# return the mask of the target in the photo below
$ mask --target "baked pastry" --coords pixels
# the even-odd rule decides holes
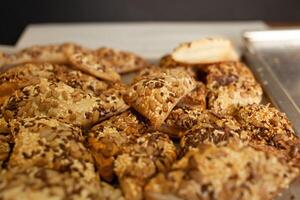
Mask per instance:
[[[176,148],[172,141],[168,137],[167,135],[159,132],[145,132],[145,133],[127,143],[127,147],[123,149],[123,152],[116,159],[114,163],[114,171],[117,176],[122,190],[126,199],[143,199],[143,188],[147,180],[158,172],[162,172],[168,170],[169,168],[175,160],[177,156]]]
[[[73,175],[86,180],[88,182],[93,181],[98,177],[95,172],[92,157],[88,150],[84,145],[84,138],[80,129],[73,126],[56,120],[43,117],[36,117],[30,118],[12,121],[10,124],[11,130],[14,137],[14,147],[9,160],[8,167],[11,168],[15,167],[27,169],[34,166],[52,169],[57,171],[68,172]]]
[[[0,132],[0,170],[2,169],[5,162],[7,162],[8,159],[10,154],[11,149],[10,142],[10,135],[1,134]]]
[[[266,151],[270,151],[278,154],[282,157],[290,161],[293,161],[293,163],[300,167],[300,140],[294,131],[292,127],[291,123],[285,114],[272,107],[269,105],[264,105],[252,104],[239,108],[236,114],[236,117],[239,122],[244,130],[251,133],[251,145],[256,148]]]
[[[110,65],[116,72],[121,74],[139,70],[144,68],[148,66],[149,65],[144,59],[139,56],[135,54],[130,52],[117,50],[111,48],[104,47],[94,50],[94,53],[101,62],[104,62]]]
[[[79,177],[74,177],[68,173],[64,173],[60,172],[50,169],[34,167],[33,168],[25,169],[12,168],[7,171],[0,171],[0,199],[7,200],[38,200],[59,199],[82,200],[99,200],[100,195],[101,191],[100,189],[99,182],[87,182],[83,179]]]
[[[210,65],[205,68],[205,72],[208,74],[206,78],[207,84],[206,84],[208,92],[208,108],[221,113],[229,113],[233,111],[236,107],[256,103],[260,103],[262,96],[262,90],[261,86],[257,83],[253,75],[247,66],[242,63],[238,62],[233,62],[229,63],[223,63],[212,65]]]
[[[109,184],[103,181],[101,181],[100,184],[100,191],[101,189],[100,198],[98,199],[103,200],[125,200],[125,198],[123,196],[122,191],[118,188],[116,188]]]
[[[46,45],[37,45],[23,49],[20,51],[15,53],[9,54],[4,53],[0,52],[0,68],[1,68],[8,65],[9,66],[18,65],[26,63],[50,63],[65,64],[69,63],[67,56],[66,57],[67,53],[83,51],[86,51],[86,49],[76,44],[72,43],[62,43],[64,44]]]
[[[173,59],[177,62],[185,63],[190,64],[207,64],[224,62],[233,61],[238,61],[239,57],[234,48],[232,44],[229,40],[221,38],[205,38],[198,40],[194,41],[180,44],[177,48],[175,48],[171,55]]]
[[[105,82],[97,79],[93,77],[76,70],[74,70],[64,65],[51,64],[47,63],[43,63],[41,64],[27,64],[18,66],[10,69],[1,74],[0,75],[0,96],[4,97],[4,96],[8,97],[15,91],[23,88],[29,85],[33,85],[39,83],[39,78],[45,78],[54,81],[61,81],[72,87],[81,89],[86,92],[93,94],[98,95],[104,90],[108,88],[108,84]]]
[[[185,106],[176,106],[170,113],[169,115],[163,124],[159,129],[161,131],[167,133],[170,137],[175,138],[179,138],[181,137],[180,133],[190,129],[197,124],[199,120],[203,115],[203,110],[197,107]]]
[[[156,73],[148,75],[143,76],[137,81],[130,86],[128,93],[124,96],[124,100],[131,106],[140,113],[147,118],[154,127],[159,128],[167,117],[171,111],[182,98],[196,87],[196,84],[194,80],[185,70],[180,68],[176,69],[166,69]]]
[[[123,153],[125,148],[131,148],[127,146],[135,140],[147,130],[147,126],[136,114],[131,111],[126,111],[121,114],[114,116],[100,123],[95,126],[89,131],[88,138],[88,142],[99,172],[100,176],[107,181],[112,181],[114,174],[113,170],[114,162],[117,156]]]
[[[251,141],[250,133],[242,130],[241,126],[238,122],[234,117],[228,115],[226,116],[218,114],[208,110],[209,111],[202,112],[200,116],[197,118],[197,122],[194,123],[195,125],[183,133],[181,133],[180,148],[180,155],[182,156],[186,154],[191,148],[196,148],[204,143],[210,143],[217,144],[223,142],[228,142],[232,138],[237,138],[242,140]]]
[[[205,85],[201,82],[196,82],[196,88],[186,95],[178,102],[177,106],[180,107],[186,106],[191,107],[196,107],[200,110],[205,110],[206,108],[206,104],[207,90]]]
[[[259,151],[238,142],[231,142],[227,145],[202,145],[201,147],[191,150],[180,160],[173,164],[172,169],[166,173],[160,173],[150,180],[145,189],[145,193],[146,199],[156,200],[173,199],[183,199],[192,200],[203,199],[208,200],[212,199],[225,200],[230,199],[235,200],[262,199],[271,199],[278,195],[282,189],[287,188],[289,184],[298,174],[299,170],[293,167],[281,160],[271,154]]]
[[[74,53],[68,54],[68,58],[71,64],[77,69],[81,70],[98,78],[108,81],[117,82],[121,80],[121,79],[120,75],[116,72],[114,70],[110,64],[104,60],[100,60],[91,52],[78,52]]]
[[[44,79],[40,79],[40,83],[35,85],[25,87],[21,91],[17,91],[11,96],[5,102],[2,108],[3,115],[7,122],[16,118],[24,118],[36,116],[46,116],[58,119],[65,122],[84,127],[88,127],[96,123],[121,112],[127,109],[128,107],[123,100],[121,90],[117,87],[111,88],[102,93],[99,97],[95,97],[78,89],[75,89],[61,82],[54,82]]]

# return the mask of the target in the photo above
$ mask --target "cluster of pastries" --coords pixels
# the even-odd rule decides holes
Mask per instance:
[[[240,59],[229,40],[218,38],[207,38],[180,45],[167,55],[163,56],[157,64],[150,63],[136,54],[104,47],[97,49],[89,49],[73,43],[67,43],[59,45],[33,46],[12,54],[0,53],[0,199],[7,200],[21,199],[26,200],[44,199],[97,200],[164,200],[168,199],[179,200],[229,200],[264,200],[276,198],[299,175],[300,161],[300,141],[286,115],[269,105],[260,104],[263,94],[262,89],[250,70]],[[136,74],[130,84],[123,83],[121,77],[128,73]]]

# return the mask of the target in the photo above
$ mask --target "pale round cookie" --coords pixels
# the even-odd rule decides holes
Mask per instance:
[[[227,145],[221,145],[217,146],[212,144],[208,145],[204,145],[199,148],[192,149],[181,159],[173,164],[172,168],[166,173],[159,173],[151,179],[145,187],[145,199],[154,200],[177,199],[191,200],[204,199],[211,200],[215,199],[222,200],[226,200],[271,199],[280,194],[281,190],[287,188],[292,181],[299,174],[299,170],[293,167],[271,154],[264,152],[258,151],[254,149],[236,141],[237,142],[231,142]]]
[[[69,173],[64,173],[58,172],[54,170],[42,168],[35,167],[27,169],[22,169],[14,168],[7,171],[4,170],[0,172],[0,199],[7,200],[56,200],[60,199],[79,200],[99,200],[101,191],[100,189],[99,182],[86,182],[83,178],[71,176]]]

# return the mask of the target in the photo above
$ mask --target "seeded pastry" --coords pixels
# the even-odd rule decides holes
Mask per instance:
[[[37,45],[27,48],[21,50],[21,51],[14,53],[10,54],[2,53],[0,51],[0,68],[8,65],[9,66],[18,65],[26,63],[43,63],[47,62],[50,63],[65,64],[69,63],[67,56],[66,57],[67,52],[74,52],[83,51],[86,49],[74,43],[62,43],[64,44],[46,45]]]
[[[10,144],[10,139],[9,135],[7,135],[0,133],[0,171],[2,168],[4,163],[8,160],[10,153],[11,149]]]
[[[199,109],[200,110],[205,110],[206,108],[206,103],[207,91],[206,87],[203,83],[198,81],[197,83],[196,81],[196,88],[183,97],[178,103],[177,106],[181,107],[186,106],[191,107],[195,107]]]
[[[252,104],[239,108],[236,114],[237,119],[245,130],[252,133],[251,137],[252,144],[255,148],[260,149],[266,151],[268,150],[274,153],[280,154],[283,157],[288,160],[290,160],[300,167],[300,140],[294,131],[292,127],[291,123],[285,114],[272,107],[268,105],[264,105]]]
[[[116,159],[114,163],[114,170],[117,176],[122,190],[126,199],[139,200],[143,199],[143,190],[144,186],[148,179],[154,175],[158,172],[163,172],[168,170],[177,157],[176,148],[172,141],[168,137],[167,135],[159,132],[146,132],[139,137],[133,140],[128,143],[128,147],[123,149],[123,152]]]
[[[68,58],[70,62],[75,68],[83,71],[94,76],[103,80],[114,82],[116,82],[120,81],[120,76],[112,67],[108,61],[98,59],[93,53],[89,52],[85,52],[81,51],[83,52],[79,52],[68,54]]]
[[[175,106],[182,98],[196,87],[196,84],[194,80],[185,70],[179,68],[177,69],[165,69],[160,71],[160,73],[151,74],[147,76],[144,76],[130,86],[128,93],[124,97],[125,101],[136,110],[148,119],[153,126],[157,128],[160,127],[163,122],[167,117],[171,111]]]
[[[217,114],[211,111],[206,111],[201,113],[197,120],[191,128],[181,134],[182,137],[180,141],[180,151],[181,157],[192,148],[196,148],[204,143],[210,143],[217,144],[221,142],[228,142],[232,138],[237,138],[243,140],[250,141],[251,139],[249,132],[241,130],[241,126],[235,118],[231,116],[227,115],[223,115]]]
[[[104,62],[110,65],[116,72],[121,73],[121,74],[139,70],[148,66],[149,65],[144,59],[139,56],[135,54],[130,52],[117,50],[111,48],[103,47],[94,51],[94,53],[101,62]]]
[[[116,157],[124,152],[124,149],[129,148],[128,145],[138,137],[146,131],[147,127],[145,123],[139,119],[139,117],[131,111],[126,111],[121,114],[114,116],[93,127],[90,131],[88,137],[88,142],[96,163],[96,165],[101,176],[101,177],[107,181],[111,181],[114,175],[113,168]]]
[[[71,69],[66,66],[62,65],[45,63],[41,64],[27,64],[18,66],[10,69],[1,74],[0,75],[0,96],[4,97],[8,97],[15,91],[23,88],[29,85],[33,85],[39,83],[39,78],[44,78],[49,79],[53,81],[61,81],[74,88],[78,88],[89,93],[97,95],[102,91],[108,88],[108,84],[93,77],[85,74],[79,71]]]
[[[159,129],[161,131],[168,134],[170,137],[175,138],[179,138],[181,137],[181,133],[185,131],[190,129],[198,123],[199,119],[203,117],[203,110],[200,109],[196,107],[182,106],[176,106],[170,113],[169,115],[163,124]]]
[[[3,115],[7,122],[13,119],[19,118],[18,119],[37,116],[46,116],[60,120],[65,122],[84,127],[88,127],[96,123],[121,112],[127,109],[128,107],[122,99],[122,93],[120,89],[116,87],[111,88],[102,93],[99,97],[95,97],[78,89],[75,89],[61,82],[53,82],[45,79],[41,79],[40,83],[32,86],[28,86],[19,91],[17,91],[11,96],[5,102],[2,108]]]
[[[103,181],[101,181],[100,184],[100,196],[99,200],[125,200],[125,198],[123,196],[122,192],[118,187],[114,187],[111,185]]]
[[[190,64],[207,64],[224,62],[233,61],[238,61],[239,57],[234,48],[232,44],[229,40],[221,38],[206,38],[198,40],[181,44],[176,48],[174,50],[171,55],[176,62]]]
[[[207,66],[205,70],[208,75],[206,76],[208,95],[208,108],[221,113],[231,113],[236,107],[256,103],[260,103],[262,96],[262,89],[260,85],[256,81],[253,75],[248,67],[242,63],[238,62],[233,62],[229,63],[223,63],[212,65]]]
[[[196,200],[200,199],[211,200],[215,199],[222,200],[245,200],[254,199],[259,200],[272,199],[278,195],[282,189],[287,188],[292,180],[299,174],[299,171],[271,154],[259,151],[237,142],[232,142],[225,146],[208,145],[204,145],[199,148],[191,150],[180,160],[173,164],[172,169],[166,173],[160,173],[150,180],[145,189],[145,199],[154,200],[176,199]]]
[[[84,145],[84,138],[80,129],[72,126],[72,125],[57,121],[58,120],[42,117],[34,117],[11,122],[10,125],[14,139],[15,144],[8,164],[9,168],[15,167],[22,168],[31,168],[34,166],[52,169],[59,171],[67,171],[74,176],[82,178],[89,182],[92,181],[98,180],[94,168],[92,156],[88,150]]]
[[[81,200],[99,200],[101,191],[100,189],[99,182],[87,182],[83,179],[79,177],[75,177],[66,172],[60,172],[50,169],[34,167],[33,168],[25,169],[12,168],[7,171],[0,171],[0,199],[7,200],[51,200],[58,199]]]

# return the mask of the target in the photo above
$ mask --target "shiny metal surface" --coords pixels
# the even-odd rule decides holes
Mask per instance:
[[[300,30],[273,30],[271,31],[267,31],[247,32],[244,34],[244,38],[246,49],[246,58],[255,73],[259,79],[269,97],[274,105],[287,114],[289,118],[293,123],[294,128],[299,135],[300,133],[300,59]]]
[[[300,130],[300,62],[300,30],[274,30],[270,31],[265,31],[247,32],[244,34],[245,48],[245,58],[262,85],[265,93],[272,103],[281,110],[286,113],[289,118],[292,122],[295,130],[300,137]],[[287,190],[283,191],[282,195],[275,200],[300,200],[300,178],[297,178]]]

